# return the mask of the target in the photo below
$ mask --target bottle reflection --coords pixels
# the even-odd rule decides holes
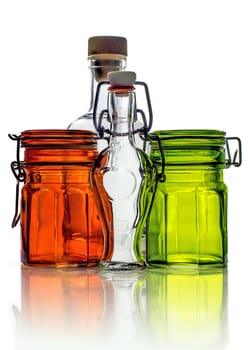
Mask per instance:
[[[47,269],[22,267],[21,272],[22,289],[21,304],[21,311],[19,312],[16,307],[13,307],[15,315],[17,328],[16,333],[16,350],[23,349],[38,349],[43,348],[51,349],[54,344],[61,345],[60,349],[72,344],[76,349],[88,344],[92,344],[97,343],[98,339],[103,335],[107,335],[110,328],[112,309],[111,304],[108,305],[108,301],[114,298],[112,285],[111,282],[101,280],[97,271],[93,269]]]
[[[100,274],[102,280],[111,282],[114,290],[113,311],[112,337],[108,345],[112,346],[111,349],[118,345],[118,348],[137,349],[141,348],[146,350],[144,339],[140,337],[139,328],[141,318],[139,314],[139,305],[136,300],[137,298],[139,304],[143,297],[142,293],[145,285],[146,270],[113,271],[113,272],[106,270],[102,270]]]
[[[157,270],[148,270],[146,279],[145,324],[146,334],[149,334],[149,338],[155,347],[164,346],[175,349],[224,349],[227,344],[227,271],[224,269],[184,271],[180,270],[168,271]]]

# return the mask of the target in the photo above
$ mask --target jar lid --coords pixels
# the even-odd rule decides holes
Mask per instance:
[[[224,131],[212,129],[179,129],[177,130],[162,130],[154,131],[150,133],[151,141],[155,140],[154,144],[156,145],[158,137],[163,146],[182,146],[182,147],[195,145],[196,146],[208,146],[212,145],[217,146],[221,146],[225,144],[225,137],[226,133]]]
[[[154,163],[167,167],[168,166],[186,166],[213,165],[211,166],[225,168],[229,161],[225,157],[225,146],[226,140],[224,131],[207,129],[186,129],[184,130],[165,130],[155,131],[149,134],[151,149],[151,158]]]
[[[91,56],[103,54],[113,54],[118,55],[127,56],[127,40],[125,37],[115,36],[93,36],[95,37],[90,37],[88,40],[88,56]]]

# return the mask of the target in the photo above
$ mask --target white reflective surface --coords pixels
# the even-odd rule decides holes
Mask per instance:
[[[5,320],[3,329],[9,334],[5,341],[8,349],[52,349],[56,348],[65,349],[71,348],[75,349],[88,348],[96,349],[107,348],[180,349],[226,349],[229,343],[228,288],[228,274],[226,270],[220,269],[199,271],[195,270],[180,270],[166,271],[158,269],[135,272],[101,272],[96,269],[74,269],[32,268],[15,265],[1,266],[1,274],[6,276],[8,271],[8,281],[13,285],[9,291],[7,284],[2,292],[6,293],[0,302],[5,306],[2,310],[1,318]]]
[[[4,282],[1,289],[1,305],[2,339],[7,350],[42,349],[80,349],[84,348],[99,349],[112,349],[119,348],[138,349],[235,349],[235,344],[245,344],[246,338],[244,332],[247,302],[240,292],[240,299],[234,298],[230,290],[240,288],[243,283],[240,278],[240,285],[234,285],[230,280],[230,273],[226,269],[198,270],[168,270],[157,269],[134,272],[101,272],[94,268],[88,269],[75,269],[31,268],[19,265],[1,264],[0,271]],[[231,277],[235,277],[231,269]]]

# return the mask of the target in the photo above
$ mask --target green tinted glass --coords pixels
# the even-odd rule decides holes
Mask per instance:
[[[225,133],[217,130],[172,130],[170,131],[158,131],[151,134],[151,158],[157,167],[158,172],[165,175],[165,180],[158,181],[156,192],[147,225],[147,262],[151,265],[170,265],[177,264],[218,265],[222,266],[226,264],[227,252],[227,188],[223,181],[223,169],[225,165]]]

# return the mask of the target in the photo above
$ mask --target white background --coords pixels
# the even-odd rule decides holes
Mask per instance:
[[[212,128],[226,131],[228,136],[239,136],[243,145],[243,167],[225,170],[225,181],[229,190],[228,206],[229,246],[227,322],[225,349],[244,349],[248,347],[247,332],[248,293],[247,280],[247,216],[248,212],[247,167],[246,153],[247,145],[248,89],[248,2],[239,0],[207,0],[140,1],[130,0],[121,1],[47,0],[0,0],[0,58],[1,172],[0,223],[1,227],[0,264],[1,273],[0,300],[1,342],[6,350],[22,349],[15,336],[15,322],[11,305],[21,308],[21,278],[19,258],[19,227],[11,230],[10,225],[14,209],[15,191],[15,181],[8,164],[15,159],[15,143],[8,139],[8,133],[19,133],[27,129],[44,128],[66,128],[68,124],[87,110],[89,103],[89,75],[87,65],[87,38],[94,35],[120,35],[128,38],[128,69],[136,71],[138,80],[143,80],[149,85],[154,114],[154,129]],[[123,319],[123,327],[129,327]],[[30,349],[39,348],[31,344]],[[118,321],[118,307],[115,312]]]

